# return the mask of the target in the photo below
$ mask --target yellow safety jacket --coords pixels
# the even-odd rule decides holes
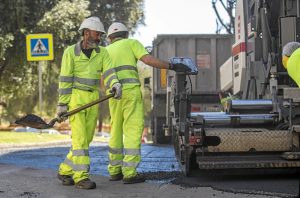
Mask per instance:
[[[134,39],[119,39],[114,42],[108,46],[106,48],[111,58],[113,64],[115,68],[114,68],[117,73],[117,74],[119,81],[122,85],[122,89],[128,89],[140,84],[137,67],[137,62],[140,58],[148,53],[142,44],[138,41]],[[108,71],[104,72],[103,76],[109,76],[115,70],[106,70]]]
[[[292,53],[292,54],[289,58],[287,64],[287,70],[290,77],[297,83],[298,87],[300,87],[300,48],[298,49]]]
[[[114,83],[118,82],[118,79],[113,68],[111,60],[107,51],[104,47],[99,47],[93,50],[90,59],[81,51],[81,42],[68,47],[64,52],[62,60],[61,70],[59,80],[59,104],[69,104],[72,91],[73,88],[92,92],[97,91],[100,83],[100,73],[103,73],[109,70],[111,73],[105,75],[104,79],[105,87],[110,88]]]

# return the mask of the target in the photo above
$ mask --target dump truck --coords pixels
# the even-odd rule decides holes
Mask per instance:
[[[198,75],[190,77],[194,86],[192,87],[193,97],[191,105],[192,111],[220,111],[221,107],[219,101],[218,92],[220,91],[219,72],[220,66],[231,56],[230,48],[233,43],[233,35],[201,34],[162,34],[157,36],[153,42],[152,55],[163,60],[168,60],[172,57],[188,56],[195,60],[199,71]],[[170,97],[170,86],[166,83],[171,81],[166,78],[172,78],[172,75],[168,74],[171,71],[152,69],[151,103],[152,101],[151,120],[150,127],[154,143],[163,144],[170,144],[172,140],[169,129],[165,127],[168,121],[169,105],[167,97]]]
[[[208,53],[212,64],[216,63],[216,58],[224,63],[214,75],[207,75],[199,63],[206,59],[200,52],[200,60],[194,54],[188,54],[188,49],[182,50],[172,61],[189,67],[190,71],[182,72],[169,71],[166,75],[166,84],[165,101],[158,102],[161,111],[163,111],[163,104],[166,104],[166,119],[158,121],[158,116],[155,124],[164,121],[163,127],[166,135],[170,135],[174,147],[175,153],[185,175],[189,175],[194,168],[205,170],[260,169],[278,169],[299,170],[300,164],[300,146],[299,142],[300,128],[300,90],[288,75],[281,62],[282,47],[289,41],[299,41],[300,26],[299,21],[300,9],[300,0],[237,0],[235,15],[235,30],[233,46],[227,48],[232,39],[228,36],[228,45],[212,45],[208,48],[216,54]],[[205,98],[193,91],[199,86],[199,93],[209,90],[215,100],[211,99],[200,109],[194,109],[193,105]],[[201,111],[209,102],[220,104],[221,111]],[[193,45],[188,48],[198,52],[198,45]],[[207,90],[200,88],[205,84],[209,85]],[[176,51],[175,45],[169,45],[170,49]],[[230,53],[229,58],[225,60],[226,52]],[[164,77],[152,80],[157,82]],[[217,87],[218,82],[221,87]]]

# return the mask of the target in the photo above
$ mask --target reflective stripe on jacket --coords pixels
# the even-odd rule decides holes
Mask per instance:
[[[121,39],[114,42],[108,46],[106,48],[110,56],[119,80],[122,85],[123,85],[123,89],[126,89],[140,84],[138,73],[137,64],[137,62],[140,58],[148,53],[142,44],[138,41],[134,39]],[[114,71],[109,71],[105,72],[104,71],[104,76],[108,75],[112,72]]]
[[[90,58],[86,57],[86,56],[81,50],[81,42],[80,42],[67,48],[64,52],[62,60],[61,71],[59,81],[59,104],[68,104],[70,100],[72,89],[75,88],[88,91],[94,91],[98,89],[99,85],[100,77],[100,73],[104,73],[108,70],[110,71],[110,75],[105,75],[104,80],[105,87],[110,88],[114,83],[118,82],[118,79],[113,67],[111,60],[107,51],[104,47],[99,47],[93,50]]]

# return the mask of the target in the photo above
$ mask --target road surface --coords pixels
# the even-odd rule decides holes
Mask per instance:
[[[92,144],[90,151],[92,179],[96,180],[98,187],[93,193],[88,192],[89,197],[93,197],[92,194],[96,192],[100,193],[102,197],[210,197],[255,197],[297,197],[299,193],[299,179],[297,175],[289,174],[272,174],[264,175],[256,174],[240,175],[218,173],[214,174],[195,171],[192,177],[187,178],[182,175],[179,165],[175,159],[172,146],[168,145],[142,145],[142,161],[139,166],[138,171],[143,173],[148,178],[145,184],[123,185],[122,182],[112,183],[108,181],[108,173],[106,169],[108,162],[107,155],[108,149],[107,144],[103,143]],[[0,197],[71,197],[79,197],[87,192],[79,191],[73,187],[69,187],[61,186],[56,177],[56,171],[59,164],[64,158],[69,149],[69,145],[62,145],[53,147],[42,147],[27,149],[21,148],[15,149],[9,148],[0,150],[0,167],[1,177],[0,188]]]

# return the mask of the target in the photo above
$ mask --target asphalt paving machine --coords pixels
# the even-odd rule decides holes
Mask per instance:
[[[283,45],[290,41],[299,41],[300,26],[299,22],[300,0],[237,0],[235,19],[235,42],[232,48],[232,56],[220,69],[220,77],[221,81],[223,112],[191,112],[191,103],[193,99],[191,75],[197,75],[197,68],[191,58],[174,58],[170,60],[174,64],[183,64],[189,67],[189,70],[177,72],[169,72],[168,82],[166,134],[171,134],[176,156],[181,165],[185,175],[189,175],[193,167],[206,170],[229,169],[257,169],[261,168],[274,169],[296,169],[300,167],[300,147],[299,143],[300,127],[300,90],[290,78],[281,63],[281,52]]]

